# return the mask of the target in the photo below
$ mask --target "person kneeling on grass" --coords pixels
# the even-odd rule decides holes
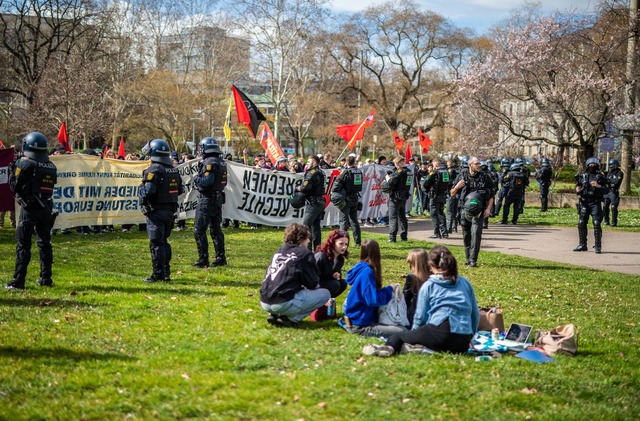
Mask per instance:
[[[319,273],[319,283],[320,287],[329,290],[332,298],[336,298],[346,290],[347,286],[346,282],[342,277],[342,270],[345,260],[348,256],[349,238],[348,232],[344,230],[333,230],[328,236],[326,241],[314,255],[317,265]],[[327,306],[332,304],[328,301],[327,305],[322,305],[311,314],[311,321],[321,321],[330,318],[327,314]]]
[[[330,293],[327,289],[319,288],[319,276],[313,253],[308,249],[311,236],[308,226],[293,223],[284,230],[284,243],[274,255],[265,275],[260,292],[260,299],[262,307],[270,313],[267,319],[268,323],[279,326],[295,327],[299,321],[310,315],[311,312],[330,300]]]
[[[391,300],[395,289],[400,287],[397,283],[390,286],[382,287],[381,256],[379,245],[375,240],[365,240],[362,244],[360,251],[360,262],[348,271],[346,281],[351,287],[347,296],[344,307],[345,318],[340,320],[340,326],[351,333],[365,336],[388,337],[394,334],[406,331],[406,327],[378,324],[378,317],[379,307],[388,304]]]
[[[473,288],[468,280],[458,274],[456,259],[445,246],[435,246],[428,254],[429,267],[431,274],[419,291],[417,306],[411,331],[391,336],[388,340],[386,345],[366,345],[363,349],[363,354],[387,357],[399,353],[438,351],[456,353],[467,353],[472,338],[478,327],[479,317],[478,307]]]

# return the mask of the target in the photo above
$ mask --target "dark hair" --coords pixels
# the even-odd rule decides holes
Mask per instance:
[[[311,155],[310,158],[312,160],[317,164],[319,164],[321,162],[321,158],[319,156],[315,155]]]
[[[311,234],[309,228],[305,225],[300,224],[296,223],[292,223],[292,224],[285,228],[284,235],[284,242],[292,244],[299,245],[305,240],[311,238]]]
[[[430,250],[428,256],[429,265],[439,270],[445,279],[449,279],[453,285],[455,283],[458,275],[457,262],[455,258],[447,247],[439,245]]]
[[[382,289],[381,255],[379,245],[377,241],[371,239],[363,240],[360,251],[360,257],[361,261],[367,262],[371,267],[373,269],[376,280],[376,285],[377,289]]]
[[[343,230],[334,230],[330,232],[324,244],[320,245],[320,250],[325,254],[330,262],[334,262],[334,245],[337,240],[343,238],[349,239],[349,235],[347,231]],[[348,258],[348,249],[343,255],[345,259]]]
[[[354,156],[349,156],[347,159],[347,163],[350,167],[351,166],[355,165],[356,161],[356,157]]]

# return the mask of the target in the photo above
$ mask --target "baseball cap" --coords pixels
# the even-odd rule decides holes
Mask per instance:
[[[350,157],[357,157],[357,155],[355,153],[351,153],[347,156]]]

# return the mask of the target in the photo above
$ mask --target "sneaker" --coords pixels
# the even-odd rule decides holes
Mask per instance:
[[[24,283],[20,283],[14,280],[15,281],[10,282],[5,285],[5,289],[10,290],[23,290],[25,289],[25,285]]]
[[[369,344],[364,346],[362,351],[363,355],[375,356],[382,357],[391,357],[395,352],[394,348],[390,346],[386,345],[381,345]]]
[[[272,325],[276,326],[293,328],[297,327],[297,323],[291,320],[286,316],[273,314],[270,314],[267,319],[267,322]]]
[[[329,319],[329,318],[327,311],[328,308],[325,304],[312,312],[310,316],[310,320],[314,322],[320,322]]]
[[[50,279],[40,279],[37,281],[37,285],[40,286],[52,287],[53,285],[53,281]]]
[[[434,353],[436,351],[431,350],[431,349],[419,344],[412,344],[404,343],[401,349],[400,354],[410,354],[414,353],[421,354],[426,354],[430,355]]]
[[[374,225],[368,222],[367,222],[362,225],[365,227],[374,227]]]

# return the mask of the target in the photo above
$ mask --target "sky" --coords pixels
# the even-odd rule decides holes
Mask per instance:
[[[414,0],[425,10],[430,10],[439,14],[450,20],[458,27],[469,27],[475,30],[477,35],[482,35],[491,27],[508,17],[511,11],[523,5],[525,1],[513,0]],[[597,0],[539,0],[543,10],[550,13],[556,10],[579,12],[577,13],[593,12],[597,4]],[[335,11],[350,12],[360,11],[371,5],[375,5],[383,3],[388,0],[330,0],[332,7]]]

